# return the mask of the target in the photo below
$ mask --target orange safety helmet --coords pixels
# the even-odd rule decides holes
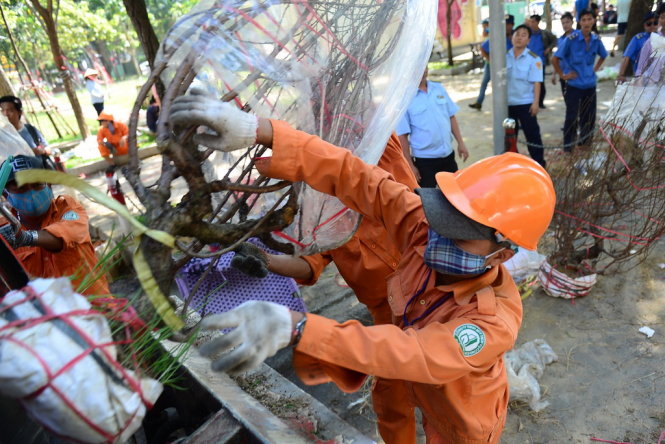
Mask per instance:
[[[556,201],[556,196],[552,181],[545,169],[532,159],[518,153],[506,153],[481,160],[455,173],[441,172],[435,175],[439,188],[449,202],[459,211],[472,220],[495,230],[499,234],[513,243],[530,250],[535,250],[539,240],[548,227],[552,218]]]
[[[97,120],[100,121],[105,120],[103,121],[108,121],[112,122],[114,121],[114,117],[112,114],[101,112],[98,116]]]

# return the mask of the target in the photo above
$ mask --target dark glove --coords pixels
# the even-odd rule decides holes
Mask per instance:
[[[268,266],[269,262],[268,257],[263,250],[251,243],[247,242],[243,242],[234,249],[235,255],[231,261],[231,266],[252,277],[263,278],[267,276],[269,271]]]
[[[105,138],[103,141],[103,143],[105,146],[110,152],[112,154],[115,156],[117,151],[115,145],[114,145],[106,140]]]
[[[22,230],[17,233],[12,225],[8,224],[0,227],[0,235],[2,235],[10,246],[15,249],[21,247],[27,246],[31,246],[35,245],[37,238],[37,233],[35,230],[25,231],[27,230]]]

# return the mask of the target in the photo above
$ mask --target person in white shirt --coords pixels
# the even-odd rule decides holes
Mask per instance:
[[[89,68],[85,71],[84,75],[86,86],[86,88],[90,94],[92,103],[98,115],[103,111],[104,107],[104,95],[105,95],[102,83],[98,78],[99,72],[95,69]]]

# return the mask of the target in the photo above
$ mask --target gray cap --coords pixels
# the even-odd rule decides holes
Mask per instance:
[[[473,240],[483,239],[497,241],[495,235],[496,229],[486,226],[475,221],[466,216],[454,207],[445,196],[439,188],[419,188],[414,191],[420,196],[427,221],[432,229],[440,235],[450,239]]]

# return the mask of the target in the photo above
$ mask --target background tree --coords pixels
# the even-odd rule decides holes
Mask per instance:
[[[144,53],[151,68],[154,68],[154,62],[159,46],[159,41],[153,28],[147,10],[145,0],[123,0],[127,14],[130,18],[137,34]]]
[[[0,96],[9,95],[16,95],[15,91],[14,91],[10,81],[1,65],[0,66]]]
[[[85,121],[72,79],[72,74],[65,62],[65,56],[61,48],[58,33],[58,18],[60,7],[60,1],[56,0],[54,5],[54,0],[47,0],[46,6],[42,5],[39,0],[25,0],[30,2],[31,5],[40,17],[43,28],[46,32],[50,43],[51,52],[57,69],[59,69],[65,91],[73,110],[82,139],[89,137],[90,133]]]
[[[12,32],[8,25],[4,12],[4,10],[0,5],[0,15],[2,16],[2,20],[8,34],[10,42],[13,48],[16,58],[20,63],[28,78],[29,83],[32,87],[37,83],[32,79],[32,74],[25,61],[21,55],[16,45],[16,42]],[[35,94],[43,110],[47,111],[46,114],[50,121],[54,129],[57,134],[58,138],[62,138],[62,135],[58,126],[55,122],[52,114],[48,112],[48,108],[45,104],[40,94],[35,91]]]

